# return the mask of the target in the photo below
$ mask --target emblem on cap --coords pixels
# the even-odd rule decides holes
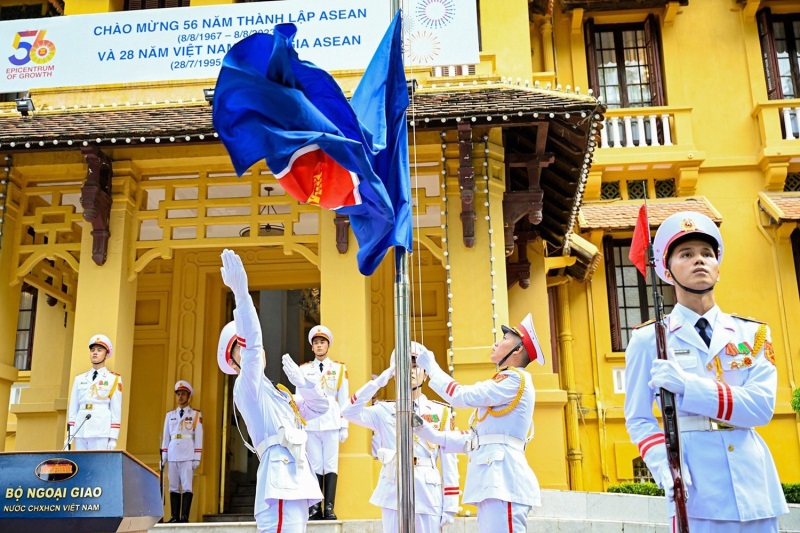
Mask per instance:
[[[681,231],[686,232],[690,232],[697,231],[697,228],[693,219],[689,218],[684,218],[681,223]]]

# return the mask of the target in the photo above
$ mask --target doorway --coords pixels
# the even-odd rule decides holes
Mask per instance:
[[[250,291],[259,317],[266,356],[265,376],[274,383],[281,383],[293,390],[292,386],[283,374],[281,360],[282,354],[289,353],[299,365],[315,358],[307,339],[308,332],[319,322],[319,304],[320,292],[318,288],[307,289]],[[224,389],[222,461],[220,510],[220,514],[248,516],[247,520],[252,520],[258,464],[258,458],[244,446],[243,438],[252,443],[240,413],[233,408],[233,388],[236,376],[225,375]],[[232,294],[228,293],[226,303],[226,322],[233,319],[234,300]]]

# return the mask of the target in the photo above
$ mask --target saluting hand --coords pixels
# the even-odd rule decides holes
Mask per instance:
[[[231,289],[237,301],[244,298],[248,295],[248,283],[247,276],[240,257],[233,251],[226,249],[221,253],[222,265],[220,270],[222,275],[223,283]]]
[[[421,351],[416,357],[416,365],[424,369],[426,373],[430,376],[431,372],[434,368],[438,369],[439,367],[436,361],[433,353],[429,350],[426,349]]]
[[[298,389],[309,389],[315,387],[314,383],[306,379],[299,367],[292,358],[291,355],[287,353],[282,356],[283,369],[290,382]]]
[[[394,364],[390,364],[389,368],[383,371],[373,382],[381,388],[387,385],[390,379],[394,376],[395,372],[395,368]]]

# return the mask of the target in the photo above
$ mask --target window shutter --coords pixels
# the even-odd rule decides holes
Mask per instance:
[[[644,22],[645,43],[649,68],[649,78],[650,92],[653,106],[662,106],[666,105],[666,89],[663,83],[662,66],[660,44],[660,32],[658,22],[653,14],[650,14]]]
[[[761,48],[761,52],[764,70],[768,96],[769,100],[783,99],[777,64],[777,56],[774,44],[774,39],[771,13],[769,9],[763,9],[757,13],[756,17]]]
[[[595,32],[594,21],[591,17],[587,21],[584,27],[586,48],[586,56],[588,80],[590,87],[594,92],[594,97],[600,97],[600,91],[596,55]]]

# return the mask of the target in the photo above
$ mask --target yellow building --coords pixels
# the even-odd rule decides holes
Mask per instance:
[[[631,327],[649,318],[646,287],[626,258],[637,207],[646,196],[651,202],[653,228],[667,215],[686,208],[704,211],[720,223],[727,251],[717,298],[723,309],[769,321],[780,375],[775,420],[760,431],[773,451],[783,481],[796,481],[800,427],[789,405],[800,338],[790,324],[799,313],[800,231],[800,100],[793,99],[800,80],[792,23],[800,20],[800,1],[715,1],[505,0],[479,2],[480,63],[406,72],[419,83],[409,111],[416,252],[411,256],[413,337],[435,351],[440,363],[465,384],[490,377],[495,368],[487,359],[500,327],[531,313],[548,358],[546,366],[531,369],[537,389],[536,436],[526,452],[543,488],[602,491],[610,485],[647,476],[625,430],[623,413],[624,349]],[[124,377],[123,426],[118,445],[156,469],[164,413],[173,407],[172,385],[180,378],[192,382],[206,432],[203,460],[197,472],[192,518],[236,511],[236,488],[251,481],[255,470],[231,422],[229,382],[216,368],[215,353],[219,329],[231,317],[231,302],[219,276],[219,253],[225,246],[243,254],[270,356],[290,352],[300,361],[310,357],[304,333],[320,320],[334,331],[333,358],[347,363],[352,391],[386,367],[394,339],[392,262],[387,259],[371,279],[359,275],[347,219],[291,200],[262,161],[239,180],[211,124],[211,107],[202,94],[214,79],[31,90],[35,110],[22,117],[13,93],[0,106],[2,237],[0,244],[0,339],[7,349],[0,353],[0,401],[10,400],[10,410],[0,413],[6,451],[62,448],[69,391],[74,376],[88,368],[88,338],[101,331],[112,339],[116,353],[108,366]],[[377,472],[367,431],[353,427],[341,453],[337,514],[342,518],[378,517],[378,509],[364,504]],[[66,16],[154,7],[150,3],[81,1],[43,3],[35,14],[16,0],[0,0],[0,21],[58,11]],[[335,73],[346,92],[355,86],[361,72]],[[280,380],[280,364],[271,359],[267,373]],[[460,412],[458,424],[465,427],[469,413]]]

